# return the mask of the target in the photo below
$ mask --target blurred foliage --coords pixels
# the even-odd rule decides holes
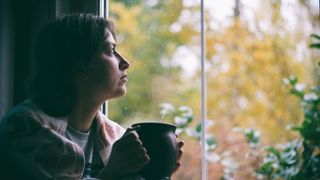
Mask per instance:
[[[301,107],[304,113],[304,121],[298,126],[292,127],[293,130],[299,132],[301,137],[295,140],[287,142],[279,148],[273,147],[271,146],[266,149],[267,153],[264,158],[263,163],[259,169],[256,172],[268,177],[268,179],[277,179],[281,178],[288,179],[299,179],[303,180],[320,179],[320,107],[320,87],[315,87],[307,88],[305,85],[299,84],[296,77],[293,76],[289,79],[285,79],[285,83],[290,87],[290,93],[299,98]],[[319,47],[311,45],[311,47],[319,48]]]
[[[298,124],[304,121],[304,110],[300,108],[299,101],[296,97],[288,95],[287,90],[281,83],[283,78],[295,74],[301,82],[320,85],[319,70],[319,57],[317,53],[312,53],[307,49],[310,29],[318,26],[318,12],[314,12],[310,1],[304,0],[293,2],[289,5],[281,1],[269,1],[257,1],[258,7],[253,12],[253,18],[249,20],[243,14],[251,9],[242,5],[239,16],[228,17],[221,23],[214,17],[209,15],[211,10],[206,8],[206,46],[207,108],[208,124],[215,124],[207,128],[208,136],[206,141],[208,149],[208,177],[215,179],[236,177],[240,179],[257,179],[252,176],[252,171],[258,168],[261,160],[261,147],[267,144],[285,144],[288,140],[297,139],[299,135],[291,131],[284,131],[289,124]],[[201,153],[200,146],[196,146],[199,142],[201,127],[199,121],[201,112],[200,99],[200,68],[193,76],[186,76],[181,65],[188,62],[190,54],[200,57],[200,28],[199,3],[191,3],[187,0],[170,1],[166,0],[111,0],[110,5],[110,19],[115,22],[119,51],[130,61],[128,91],[125,97],[110,101],[109,112],[109,117],[125,126],[137,121],[154,120],[169,121],[175,123],[179,128],[178,132],[186,141],[183,166],[174,177],[178,179],[201,179]],[[290,156],[292,161],[285,162],[283,158],[290,155],[283,152],[290,152],[303,147],[303,143],[292,141],[285,151],[274,148],[267,149],[271,157],[266,162],[296,163],[295,156]],[[283,15],[284,8],[296,8],[297,12],[291,17],[298,23],[294,26],[288,26],[288,22]],[[170,102],[172,109],[158,113],[158,105],[164,102]],[[177,60],[176,53],[182,48],[186,48],[189,52]],[[279,174],[289,174],[297,170],[293,169],[286,173],[284,168]],[[317,35],[313,35],[314,46],[318,46]],[[242,132],[244,136],[239,136],[238,131],[229,131],[234,127]],[[273,164],[269,163],[265,168],[268,173]],[[172,104],[183,104],[183,107],[174,107]],[[170,104],[161,104],[169,108]],[[304,88],[298,84],[297,88]],[[261,178],[261,173],[256,175]]]
[[[131,67],[129,70],[129,76],[128,93],[125,97],[110,103],[110,116],[120,122],[125,122],[124,117],[137,118],[141,118],[137,112],[142,115],[147,114],[157,114],[157,105],[164,100],[162,95],[166,94],[170,94],[169,98],[174,97],[178,97],[184,94],[180,91],[175,91],[175,88],[182,89],[176,85],[181,84],[179,75],[181,68],[170,66],[163,66],[161,61],[168,61],[179,45],[187,44],[191,38],[197,33],[190,25],[184,25],[178,34],[170,31],[170,27],[173,22],[177,21],[183,8],[182,1],[160,1],[156,6],[151,6],[142,1],[126,1],[118,0],[109,2],[111,11],[110,16],[116,25],[118,46],[123,55],[128,58],[131,63]],[[146,118],[159,118],[157,117],[143,117]],[[163,88],[157,88],[160,84]]]
[[[267,177],[267,179],[295,179],[304,180],[320,179],[320,91],[320,87],[307,88],[304,84],[299,84],[298,79],[294,76],[292,76],[288,79],[284,79],[284,83],[289,86],[290,90],[289,92],[299,98],[301,107],[304,113],[304,121],[298,126],[292,126],[291,129],[300,133],[301,137],[276,146],[268,146],[264,149],[266,153],[259,153],[260,144],[260,132],[250,128],[245,129],[239,128],[235,128],[234,130],[243,133],[253,153],[254,152],[259,152],[254,156],[260,156],[263,158],[261,166],[255,170],[252,175],[258,177]],[[177,128],[177,134],[181,136],[185,134],[190,137],[195,139],[202,144],[201,138],[202,128],[201,122],[193,126],[191,124],[194,118],[193,117],[193,113],[191,108],[186,106],[175,107],[169,103],[163,103],[161,106],[160,113],[164,118],[165,114]],[[224,168],[221,179],[232,179],[239,168],[237,163],[230,154],[215,152],[218,144],[216,138],[210,133],[206,133],[206,139],[205,143],[206,151],[206,160],[210,163],[218,163]],[[205,123],[206,131],[213,123],[213,121],[206,121]]]
[[[294,43],[289,32],[282,36],[274,32],[263,32],[259,34],[250,31],[246,25],[238,20],[231,26],[227,28],[220,36],[212,36],[211,41],[216,41],[215,45],[207,48],[209,52],[214,48],[216,52],[212,57],[208,58],[210,63],[213,68],[208,71],[208,77],[207,81],[208,89],[208,117],[211,119],[219,119],[223,127],[225,123],[229,123],[233,126],[239,126],[243,127],[247,126],[262,129],[262,133],[269,136],[270,141],[283,141],[291,136],[289,133],[283,134],[282,129],[290,122],[300,120],[301,113],[296,103],[287,103],[288,101],[293,102],[298,102],[293,98],[288,96],[286,91],[281,84],[282,78],[289,76],[292,71],[302,77],[308,78],[306,70],[291,52],[295,47]]]
[[[299,132],[301,137],[298,139],[288,142],[281,148],[276,148],[271,146],[266,149],[267,153],[261,166],[256,172],[268,177],[270,179],[279,179],[277,178],[306,180],[313,179],[320,179],[320,107],[320,86],[311,87],[307,87],[303,84],[299,84],[298,79],[294,76],[292,76],[288,79],[283,80],[290,88],[290,93],[299,98],[301,107],[303,109],[304,119],[300,125],[292,127],[292,130]],[[317,40],[313,43],[309,46],[312,48],[320,49],[320,36],[312,33],[311,37]]]

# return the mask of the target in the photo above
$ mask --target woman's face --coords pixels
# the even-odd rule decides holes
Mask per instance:
[[[97,100],[105,100],[116,97],[123,96],[126,92],[126,84],[128,80],[126,71],[129,67],[129,62],[119,54],[116,50],[116,42],[112,34],[109,30],[106,29],[107,37],[99,47],[93,56],[90,64],[88,70],[85,75],[85,80],[82,81],[82,86],[81,87],[87,95],[91,95],[91,96],[99,99]]]

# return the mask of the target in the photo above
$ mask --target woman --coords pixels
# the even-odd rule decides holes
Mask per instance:
[[[108,119],[99,111],[99,107],[107,100],[122,96],[126,93],[127,71],[130,63],[116,51],[116,38],[112,23],[102,18],[88,14],[80,14],[67,16],[47,25],[40,33],[36,44],[35,59],[36,69],[32,86],[32,97],[11,110],[1,122],[0,131],[1,154],[7,167],[12,176],[17,171],[8,167],[17,168],[24,173],[24,177],[29,176],[40,179],[70,179],[91,178],[95,177],[101,179],[122,179],[136,172],[149,162],[149,157],[136,132],[132,129],[125,131],[120,125]],[[183,152],[179,150],[178,162]],[[178,145],[181,149],[183,143],[179,141]],[[181,164],[177,162],[177,169]]]

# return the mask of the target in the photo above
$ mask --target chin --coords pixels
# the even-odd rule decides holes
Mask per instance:
[[[123,90],[120,90],[114,94],[115,95],[111,97],[113,98],[118,98],[124,96],[126,93],[126,89],[121,89]]]

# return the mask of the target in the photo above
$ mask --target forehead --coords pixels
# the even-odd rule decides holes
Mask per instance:
[[[106,29],[105,34],[106,32],[106,37],[107,37],[104,42],[105,43],[110,44],[114,44],[115,45],[116,44],[115,37],[114,39],[112,32],[111,34],[110,30]]]

